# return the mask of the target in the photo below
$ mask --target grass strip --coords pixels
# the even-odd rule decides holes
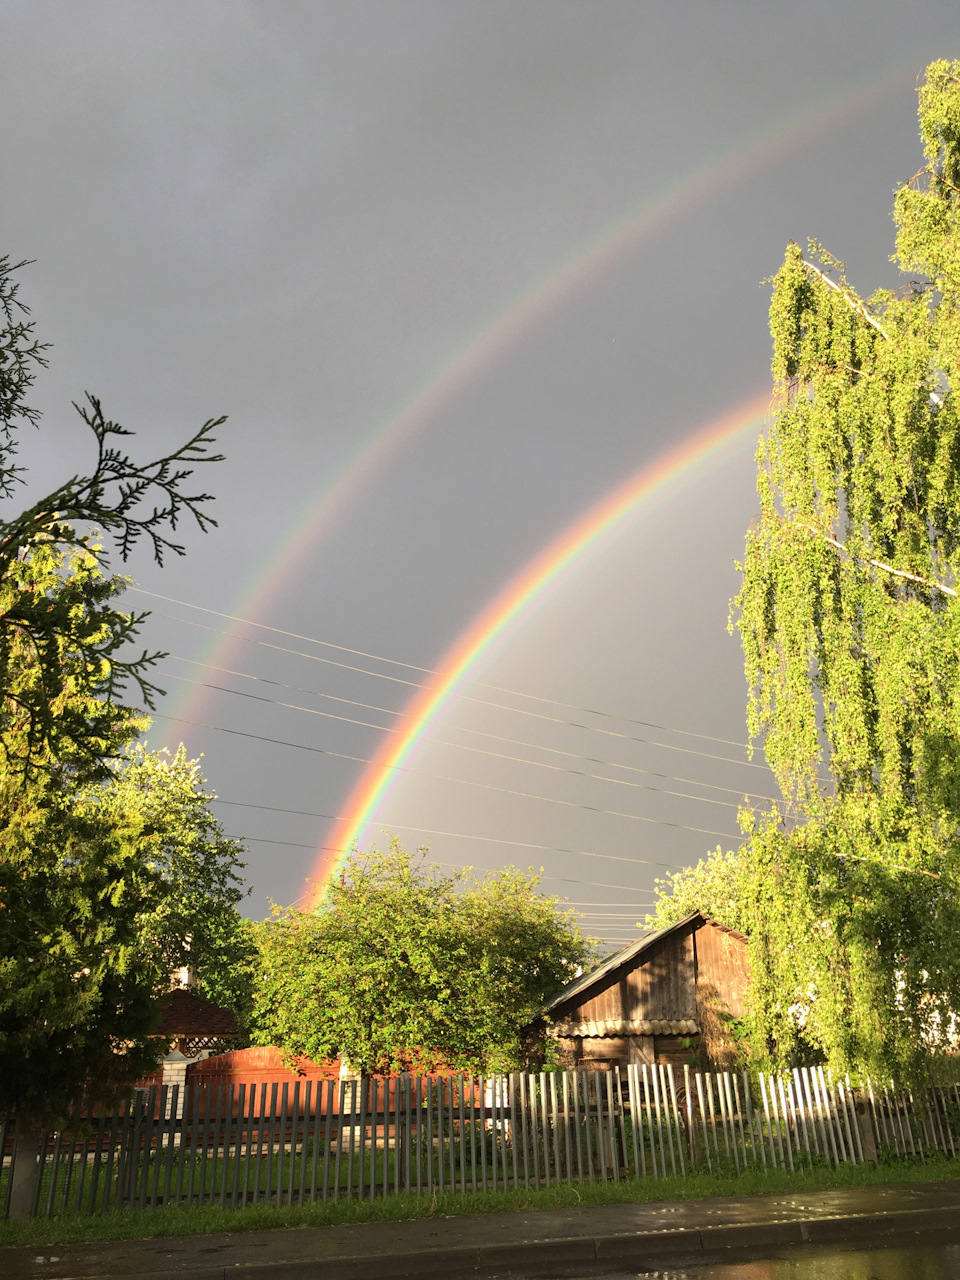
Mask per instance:
[[[773,1193],[789,1193],[902,1183],[960,1179],[960,1161],[935,1156],[917,1164],[899,1161],[874,1168],[868,1165],[811,1168],[800,1172],[752,1170],[738,1177],[700,1172],[684,1177],[554,1185],[545,1189],[497,1192],[437,1193],[432,1196],[403,1194],[375,1200],[340,1199],[293,1206],[258,1205],[235,1209],[212,1206],[172,1206],[146,1210],[119,1210],[91,1216],[72,1214],[20,1222],[0,1222],[0,1245],[52,1246],[78,1242],[162,1238],[204,1234],[458,1216],[472,1214],[620,1203],[640,1203]]]

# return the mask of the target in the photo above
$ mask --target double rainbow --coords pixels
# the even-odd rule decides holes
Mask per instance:
[[[917,62],[905,59],[739,139],[730,149],[692,168],[608,222],[502,306],[374,426],[326,481],[311,493],[250,575],[246,585],[226,611],[229,616],[253,618],[269,612],[269,604],[296,578],[305,557],[316,550],[319,541],[356,507],[363,491],[399,452],[436,420],[442,409],[507,351],[514,348],[531,329],[660,232],[775,160],[866,113],[893,92],[901,93],[913,83]],[[207,693],[199,688],[174,700],[168,711],[173,718],[198,719]],[[228,665],[227,655],[234,642],[229,638],[214,640],[201,660],[211,666]]]
[[[427,727],[439,716],[461,685],[472,677],[494,647],[515,626],[528,617],[547,592],[664,503],[709,474],[755,438],[769,401],[769,391],[748,399],[643,467],[580,517],[522,569],[459,637],[437,670],[405,710],[406,730],[398,737],[385,741],[355,788],[344,815],[325,839],[312,875],[321,883],[336,874],[362,839],[365,828],[376,821],[376,812],[410,759]]]

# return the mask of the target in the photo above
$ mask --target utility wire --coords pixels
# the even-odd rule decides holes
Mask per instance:
[[[464,733],[568,758],[685,784],[776,804],[780,803],[776,797],[744,791],[738,788],[725,787],[627,764],[623,764],[539,744],[513,738],[483,730],[448,724],[445,726],[458,733]],[[167,658],[203,668],[208,671],[215,671],[328,700],[380,713],[410,719],[410,712],[382,707],[265,677],[205,663],[201,661],[168,654]],[[168,672],[159,675],[204,687],[242,695],[242,691],[233,690],[201,680],[191,680],[187,677]],[[378,729],[383,732],[398,732],[392,726],[370,725],[366,722],[345,717],[337,717],[328,713],[328,718],[341,719],[345,722]],[[325,714],[278,701],[276,705],[313,714]],[[446,724],[441,719],[431,717],[420,722],[424,724]],[[464,744],[443,744],[462,748]],[[538,762],[526,761],[533,764]]]
[[[545,852],[601,857],[606,856],[567,848],[493,837],[473,835],[392,823],[383,821],[382,830],[408,830],[422,834],[480,841]],[[254,803],[223,800],[218,797],[210,797],[212,803],[282,813],[294,816],[304,816],[332,821],[344,822],[349,820],[333,815],[310,811],[303,811]],[[628,861],[674,869],[676,864],[628,858]],[[295,847],[314,848],[342,852],[339,847],[299,844]],[[257,840],[256,836],[243,838]],[[265,840],[266,843],[283,843]],[[600,886],[618,888],[623,886]],[[578,881],[573,883],[592,883]]]
[[[382,656],[285,630],[152,592],[138,586],[130,586],[133,590],[160,600],[288,637],[365,658],[429,675],[440,674],[437,670]],[[465,678],[463,682],[482,688],[576,711],[705,740],[718,742],[746,750],[748,744],[623,716],[597,709],[589,708],[497,685]],[[230,632],[219,632],[237,639],[247,639]],[[186,623],[185,619],[174,619]]]
[[[630,780],[600,775],[547,762],[532,760],[463,743],[458,743],[425,734],[421,740],[452,748],[484,755],[488,757],[545,769],[570,775],[651,792],[663,795],[706,803],[737,810],[741,809],[741,804],[709,797],[693,795]],[[321,710],[288,703],[275,699],[177,675],[169,672],[159,672],[159,678],[171,678],[216,691],[296,711],[388,733],[402,732],[395,726],[383,726]],[[522,744],[536,750],[535,744]]]
[[[453,696],[465,701],[548,722],[576,728],[623,740],[659,747],[739,766],[762,770],[769,773],[768,766],[751,761],[740,761],[713,753],[700,751],[574,721],[500,703],[454,691]],[[158,616],[221,635],[225,635],[242,642],[303,658],[413,688],[424,689],[424,684],[336,661],[253,638],[242,636],[187,619],[175,617],[158,611]],[[667,732],[688,732],[657,726],[665,728]],[[598,713],[613,719],[620,719],[607,713]],[[626,720],[627,723],[645,723]]]
[[[471,780],[457,778],[428,771],[397,765],[384,765],[384,769],[399,771],[521,798],[531,799],[596,813],[605,816],[616,816],[649,824],[658,825],[735,840],[737,836],[710,829],[695,828],[687,825],[620,811],[615,811],[555,797],[549,797]],[[357,763],[371,764],[376,763],[369,759],[318,747],[295,743],[249,732],[157,713],[156,717],[176,723],[187,724],[253,740],[278,745]],[[632,859],[616,858],[612,855],[591,854],[586,856],[611,858],[622,861],[636,861]]]

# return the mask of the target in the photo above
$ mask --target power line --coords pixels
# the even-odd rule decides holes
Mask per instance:
[[[708,783],[631,765],[614,762],[536,743],[515,739],[488,731],[448,724],[447,727],[458,733],[465,733],[534,750],[635,773],[753,799],[779,803],[776,797]],[[410,712],[382,707],[265,677],[205,663],[201,661],[168,654],[171,659],[276,687],[298,692],[375,712],[410,719]],[[364,727],[375,728],[383,732],[399,732],[392,726],[371,725],[367,722],[322,712],[266,698],[260,698],[285,708],[304,711]],[[171,673],[159,673],[184,682],[241,696],[249,696],[240,691]],[[424,724],[444,723],[433,716],[420,722]],[[446,745],[468,749],[464,744],[442,743]],[[525,761],[531,765],[539,762]]]
[[[548,722],[576,728],[614,738],[663,748],[739,766],[769,771],[768,766],[696,750],[581,723],[468,695],[455,690],[452,695],[462,700]],[[383,679],[412,688],[422,689],[427,687],[421,683],[325,658],[253,638],[240,635],[190,620],[158,612],[158,616],[214,633],[228,636],[241,642],[300,657],[376,678]],[[647,724],[605,713],[596,713],[578,707],[586,714],[600,714],[611,719],[622,719],[627,723]],[[669,732],[688,733],[663,726],[654,726]],[[724,744],[730,740],[716,739]]]
[[[710,797],[692,795],[625,779],[609,777],[546,762],[527,759],[463,743],[453,742],[425,734],[421,740],[447,747],[482,754],[489,757],[608,783],[738,810],[742,805]],[[388,733],[400,733],[398,727],[378,725],[314,708],[308,708],[267,697],[176,675],[175,673],[159,672],[161,678],[168,677],[216,691],[296,711]],[[536,744],[521,744],[537,751]],[[621,766],[604,761],[616,769]],[[500,735],[486,735],[495,738]]]
[[[292,632],[152,592],[138,586],[131,586],[131,589],[154,598],[281,635],[361,657],[429,675],[440,674],[437,670],[347,647],[339,644]],[[748,749],[748,744],[623,716],[597,709],[584,707],[566,702],[471,679],[465,678],[463,683],[576,711],[705,740],[731,745],[744,750]],[[233,632],[218,632],[239,639],[248,639]],[[194,625],[184,619],[172,619]]]
[[[405,824],[383,823],[383,829],[409,830],[423,834],[474,840],[543,852],[592,857],[609,858],[613,856],[563,847],[549,846],[541,844],[416,827]],[[212,798],[212,803],[280,812],[296,816],[306,816],[343,822],[348,820],[332,815],[287,809],[270,806]],[[273,840],[268,838],[245,836],[244,841],[285,845],[291,847],[314,849],[320,851],[345,852],[341,847]],[[654,860],[617,858],[632,864],[656,866],[671,870],[675,868],[676,863],[667,863]],[[573,883],[592,883],[578,881]],[[602,886],[616,888],[621,886]]]
[[[545,852],[552,852],[588,856],[596,856],[586,852],[525,842],[514,841],[493,837],[457,833],[388,822],[384,822],[383,829],[408,830],[424,834],[502,844]],[[209,797],[210,802],[235,807],[242,807],[300,816],[315,817],[332,821],[345,821],[345,819],[319,812],[294,810],[285,808],[254,803],[225,800],[218,797]],[[616,885],[604,882],[586,881],[575,878],[544,875],[541,879],[564,883],[578,884],[596,888],[629,889],[629,886]],[[318,851],[344,852],[340,847],[284,842],[291,847],[309,848]],[[640,865],[660,866],[670,870],[674,870],[677,864],[638,860],[630,860]],[[464,864],[447,862],[431,859],[437,865],[461,868]],[[279,843],[255,837],[242,837],[246,842]]]
[[[600,907],[623,906],[646,907],[654,904],[648,902],[644,902],[633,904],[618,902],[613,903],[573,902],[568,900],[566,905],[577,907]]]
[[[709,829],[694,828],[687,825],[630,813],[605,809],[592,805],[529,793],[471,780],[457,778],[428,771],[397,765],[384,765],[384,769],[416,774],[434,779],[527,799],[531,799],[596,813],[605,816],[616,816],[649,824],[658,825],[736,840],[737,836]],[[318,747],[294,743],[244,731],[170,716],[162,713],[154,713],[158,718],[255,740],[358,763],[371,764],[376,763],[369,759]],[[602,857],[613,857],[613,855],[590,854],[585,856]],[[615,860],[635,861],[631,859],[615,858]]]

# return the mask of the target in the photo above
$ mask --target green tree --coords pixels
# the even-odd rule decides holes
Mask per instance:
[[[861,298],[846,279],[843,266],[814,242],[809,260],[791,243],[774,283],[771,311],[776,412],[758,450],[761,513],[748,534],[737,606],[749,689],[748,727],[760,737],[785,797],[780,811],[756,815],[754,830],[740,855],[716,856],[673,883],[677,900],[701,892],[703,909],[729,910],[731,883],[739,900],[728,922],[751,932],[753,1052],[783,1061],[810,1045],[836,1068],[906,1076],[922,1072],[931,1052],[950,1048],[954,1014],[960,1011],[960,610],[960,423],[956,394],[960,340],[960,63],[936,62],[920,91],[920,126],[927,164],[896,196],[897,262],[912,277],[905,288]]]
[[[112,763],[108,777],[78,790],[79,802],[96,810],[107,822],[136,823],[144,844],[145,866],[158,880],[161,893],[139,922],[140,950],[167,975],[186,965],[194,970],[203,995],[235,1012],[243,1022],[248,1015],[254,950],[248,924],[239,914],[238,905],[249,892],[243,885],[243,841],[227,836],[209,806],[215,795],[207,790],[199,760],[189,760],[182,744],[173,756],[165,751],[151,752],[138,742]]]
[[[157,1058],[157,1046],[148,1037],[156,1022],[156,999],[166,976],[156,956],[141,952],[141,920],[160,911],[165,886],[146,855],[150,845],[142,813],[107,813],[78,788],[70,754],[63,760],[22,742],[31,735],[29,713],[15,714],[21,688],[31,683],[40,660],[25,635],[15,636],[3,737],[10,759],[21,760],[29,749],[37,766],[27,775],[17,769],[0,769],[0,1112],[12,1107],[24,1123],[62,1121],[83,1095],[90,1103],[107,1102]],[[87,672],[64,641],[60,678],[63,715],[83,720],[97,735],[96,755],[119,753],[143,724],[135,714],[89,696]],[[77,549],[65,553],[42,543],[34,554],[17,561],[11,572],[37,592],[85,598],[122,589],[122,584],[104,584],[93,556]],[[77,750],[84,767],[91,757],[78,746]],[[95,630],[88,631],[90,643],[101,642]],[[72,735],[61,738],[61,745],[76,741]]]
[[[19,512],[13,500],[24,473],[16,457],[22,427],[38,425],[39,415],[26,398],[46,355],[12,275],[18,267],[0,257],[0,694],[0,1109],[15,1108],[19,1131],[37,1136],[37,1124],[62,1122],[79,1101],[110,1102],[157,1057],[157,1045],[148,1038],[156,1017],[156,996],[168,979],[152,956],[139,953],[139,921],[158,912],[165,891],[160,874],[144,859],[151,843],[141,815],[110,816],[77,789],[108,774],[107,765],[130,743],[145,722],[121,701],[130,685],[147,707],[158,691],[148,677],[160,655],[131,649],[146,615],[123,612],[115,603],[128,581],[105,574],[104,538],[125,560],[139,541],[147,543],[157,561],[184,548],[173,539],[182,517],[191,516],[202,530],[214,523],[204,509],[211,496],[187,488],[197,463],[220,460],[211,450],[214,429],[225,419],[209,420],[178,449],[146,464],[137,463],[119,445],[130,432],[106,417],[96,396],[77,409],[95,439],[95,462],[89,474],[70,477],[44,497]],[[10,1212],[25,1213],[27,1183],[18,1176]]]
[[[339,1055],[361,1071],[425,1068],[436,1062],[461,1069],[510,1069],[526,1058],[523,1028],[548,996],[569,981],[591,951],[572,915],[563,912],[557,899],[537,895],[538,877],[510,869],[477,878],[464,871],[446,875],[420,857],[412,858],[394,840],[388,852],[354,853],[343,875],[329,884],[314,908],[276,911],[273,918],[255,927],[259,951],[254,1040],[318,1060]]]
[[[655,882],[658,898],[654,912],[646,917],[645,927],[649,929],[664,928],[698,911],[738,931],[747,932],[755,925],[750,907],[753,888],[753,864],[748,845],[735,850],[725,852],[720,846],[694,867],[686,867]]]

